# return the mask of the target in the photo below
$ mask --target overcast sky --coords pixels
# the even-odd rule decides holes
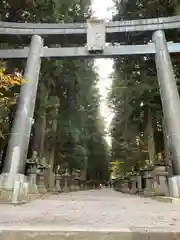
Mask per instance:
[[[111,86],[112,84],[111,78],[109,76],[112,72],[112,68],[113,60],[111,59],[97,59],[95,62],[96,67],[98,68],[98,72],[100,80],[98,84],[98,86],[101,96],[101,106],[100,111],[103,117],[104,117],[106,130],[108,129],[112,119],[113,115],[107,105],[108,90]],[[92,5],[93,15],[96,16],[101,19],[111,19],[112,17],[112,7],[113,5],[112,0],[92,0]],[[109,137],[105,137],[109,145],[111,144],[111,140]]]

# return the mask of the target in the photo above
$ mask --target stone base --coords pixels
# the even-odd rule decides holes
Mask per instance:
[[[0,202],[5,203],[9,203],[17,205],[25,203],[41,197],[42,196],[46,195],[47,191],[42,183],[41,185],[39,185],[37,190],[36,186],[34,187],[33,188],[34,191],[32,191],[32,184],[30,185],[26,180],[26,176],[25,176],[22,174],[17,174],[16,179],[12,188],[10,188],[10,185],[8,181],[8,174],[3,174],[1,175],[0,176],[0,188],[1,186],[0,193]]]
[[[41,240],[39,239],[47,240],[52,239],[50,240],[55,240],[59,239],[64,240],[80,240],[78,239],[85,240],[90,240],[94,239],[103,240],[126,240],[139,239],[143,240],[150,239],[156,239],[160,240],[171,239],[179,239],[179,227],[174,230],[170,228],[169,229],[165,228],[161,228],[159,229],[154,227],[149,229],[133,228],[120,228],[115,230],[111,229],[105,229],[101,230],[91,229],[82,230],[76,229],[59,229],[55,227],[48,227],[39,229],[35,227],[30,227],[23,229],[16,228],[10,227],[12,228],[1,228],[0,237],[1,240],[18,240],[22,239],[31,240]]]
[[[123,189],[122,187],[122,193],[133,194],[137,194],[137,189]]]
[[[38,185],[38,189],[39,193],[43,193],[41,194],[47,193],[47,189],[46,188],[42,186],[43,187],[39,186]]]
[[[35,174],[30,174],[28,178],[29,184],[29,193],[33,194],[37,194],[39,192],[38,187],[36,181],[37,183],[36,179],[37,181],[36,177],[38,176]]]
[[[164,196],[164,194],[160,195],[162,194],[156,192],[152,190],[153,191],[144,190],[144,192],[142,194],[143,196],[148,197],[160,196]]]
[[[39,174],[39,176],[37,177],[39,177],[37,186],[38,188],[39,193],[46,193],[47,191],[45,184],[45,178],[44,174]]]
[[[163,196],[167,196],[171,195],[169,193],[169,189],[168,185],[167,178],[166,176],[160,176],[162,175],[158,176],[159,180],[159,185],[157,181],[154,182],[153,187],[154,191],[158,193],[158,194]]]
[[[7,190],[3,189],[0,191],[0,201],[3,202],[10,203],[12,200],[12,192],[13,194],[12,190],[8,190],[7,188]]]
[[[84,190],[88,190],[89,189],[87,185],[88,184],[85,184],[84,189]]]
[[[56,188],[56,187],[52,190],[52,194],[58,194],[62,193],[62,192],[61,188]]]
[[[157,197],[153,197],[151,198],[161,202],[170,203],[180,203],[180,198],[167,197],[159,196],[155,196]]]
[[[145,191],[142,189],[138,189],[137,192],[139,194],[143,193]]]
[[[53,190],[53,192],[61,193],[62,192],[61,185],[61,181],[60,180],[56,180],[55,186]]]
[[[32,188],[32,185],[29,191],[30,194],[38,194],[39,192],[39,190],[37,186],[38,185],[34,186]]]
[[[76,187],[76,191],[79,191],[80,189],[79,185],[76,185],[75,189]]]
[[[19,182],[23,183],[27,181],[27,177],[23,174],[18,173],[17,175],[16,173],[16,176],[12,178],[12,176],[8,173],[2,173],[0,176],[0,190],[3,189],[13,189],[14,185],[15,180],[16,181],[21,181]]]
[[[63,192],[66,193],[68,193],[70,190],[68,186],[64,186],[63,188]]]
[[[76,187],[72,184],[71,183],[70,190],[71,191],[76,191]]]
[[[138,193],[137,189],[133,189],[123,188],[114,188],[115,191],[117,191],[121,192],[125,194],[136,195]]]
[[[20,205],[28,202],[28,196],[19,195],[13,194],[15,193],[11,190],[5,190],[5,189],[1,191],[0,200],[1,203],[17,205]]]
[[[22,174],[18,174],[12,179],[12,175],[11,177],[8,173],[4,173],[0,175],[0,199],[5,202],[16,204],[23,203],[27,201],[28,188],[28,184],[26,181],[26,176],[25,176]],[[12,181],[14,179],[13,183]]]
[[[37,199],[44,199],[52,195],[53,194],[48,193],[40,194],[42,193],[37,193],[35,194],[28,194],[28,200],[29,202]]]
[[[180,176],[174,176],[168,179],[169,188],[170,196],[173,197],[177,198],[180,197]]]

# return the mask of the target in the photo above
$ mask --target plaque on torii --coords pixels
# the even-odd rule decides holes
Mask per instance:
[[[106,32],[105,21],[101,19],[93,18],[91,18],[87,20],[87,35],[86,33],[87,39],[87,49],[89,53],[102,53],[104,50],[106,42]]]

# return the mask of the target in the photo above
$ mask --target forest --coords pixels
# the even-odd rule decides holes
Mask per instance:
[[[114,118],[111,125],[112,145],[112,159],[116,159],[118,164],[117,171],[126,172],[136,171],[149,165],[161,164],[172,165],[169,161],[169,150],[167,146],[166,130],[162,110],[159,88],[157,80],[157,76],[154,56],[147,55],[145,56],[131,56],[119,58],[114,60],[113,86],[109,98],[109,103],[115,114]],[[165,17],[179,15],[179,1],[169,1],[153,0],[147,1],[141,0],[139,1],[114,1],[115,3],[117,13],[114,17],[114,20],[126,20],[141,19]],[[136,32],[132,33],[127,33],[127,40],[124,44],[144,44],[149,43],[152,39],[152,32],[145,32],[140,34]],[[179,88],[179,53],[171,55],[178,88]],[[172,30],[170,31],[165,31],[167,41],[179,42],[179,30]]]
[[[110,150],[105,140],[104,120],[100,114],[100,98],[97,84],[99,77],[94,65],[94,60],[84,59],[69,60],[65,59],[59,60],[43,59],[41,70],[33,124],[28,154],[28,158],[32,157],[32,152],[36,151],[40,158],[44,158],[55,166],[59,164],[65,168],[86,170],[88,179],[95,180],[109,180],[109,162],[114,161],[118,162],[117,172],[125,173],[143,167],[148,164],[152,165],[159,161],[166,161],[167,153],[164,135],[163,117],[155,65],[154,56],[148,55],[146,56],[123,56],[114,60],[112,79],[112,88],[109,92],[109,106],[115,114],[111,124],[109,134],[112,138],[112,145]],[[17,0],[5,0],[0,2],[0,21],[15,22],[60,23],[85,22],[91,15],[91,0]],[[21,85],[26,83],[23,78],[23,72],[25,64],[23,60],[0,62],[0,134],[1,168],[5,157],[12,124],[16,110]],[[114,0],[115,10],[113,21],[173,16],[179,14],[180,4],[178,0]],[[21,48],[27,45],[21,37],[14,36],[15,41],[8,36],[0,39],[0,48]],[[126,44],[133,44],[146,43],[150,40],[148,34],[126,33]],[[172,58],[178,86],[179,86],[179,70],[180,58],[176,53]],[[179,30],[167,31],[167,41],[179,41]]]

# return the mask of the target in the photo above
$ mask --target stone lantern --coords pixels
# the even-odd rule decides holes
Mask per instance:
[[[62,175],[61,174],[61,169],[60,165],[57,165],[56,169],[55,178],[55,187],[54,192],[57,192],[58,193],[62,191],[61,186]]]
[[[27,171],[29,183],[29,192],[32,193],[36,193],[38,192],[37,181],[37,172],[38,168],[37,167],[38,163],[38,159],[37,152],[35,151],[33,151],[32,158],[26,160],[27,166]]]
[[[42,192],[43,193],[47,191],[45,185],[45,171],[49,168],[49,164],[47,164],[47,162],[45,158],[44,157],[42,158],[38,161],[37,169],[38,167],[37,173],[38,179],[39,177],[38,182],[38,186],[39,192]]]
[[[154,194],[153,183],[152,167],[149,166],[142,170],[141,171],[143,174],[143,178],[145,182],[145,185],[144,194],[148,196],[152,196]]]
[[[70,179],[71,175],[69,174],[68,169],[66,169],[64,174],[62,175],[64,180],[64,186],[63,191],[65,192],[69,192],[69,188],[68,183]]]

